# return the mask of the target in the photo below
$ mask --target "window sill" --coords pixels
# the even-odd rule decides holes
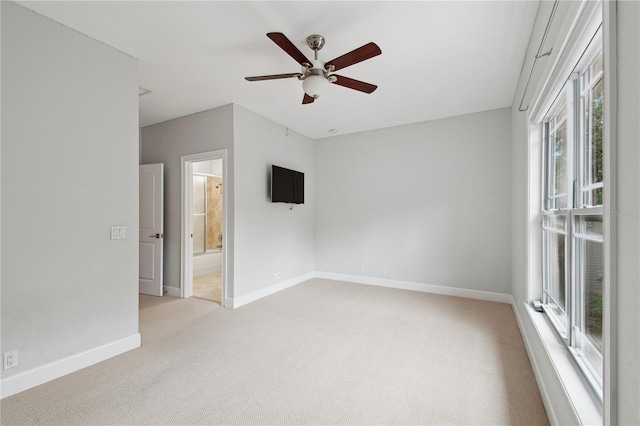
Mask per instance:
[[[524,307],[539,337],[560,381],[576,415],[582,424],[588,425],[603,424],[602,403],[587,381],[572,355],[554,330],[546,315],[535,311],[530,304],[524,303]]]

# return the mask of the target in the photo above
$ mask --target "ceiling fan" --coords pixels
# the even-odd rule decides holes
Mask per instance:
[[[260,81],[296,77],[303,82],[302,86],[305,93],[302,103],[307,104],[311,103],[321,95],[325,93],[330,83],[366,93],[371,93],[376,90],[378,86],[335,74],[333,72],[382,54],[381,50],[376,44],[371,42],[328,62],[318,60],[318,51],[322,49],[325,43],[325,38],[320,35],[310,35],[307,39],[307,44],[314,52],[314,60],[310,60],[282,33],[273,32],[266,35],[302,66],[302,72],[250,77],[244,77],[249,81]]]

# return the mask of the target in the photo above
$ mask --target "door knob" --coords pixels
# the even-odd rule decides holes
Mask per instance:
[[[155,235],[151,235],[150,237],[159,239],[163,237],[163,234],[156,233]]]

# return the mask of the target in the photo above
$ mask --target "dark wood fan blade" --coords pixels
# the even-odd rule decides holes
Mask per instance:
[[[301,65],[306,64],[312,64],[299,49],[298,49],[283,33],[268,33],[267,36],[273,41],[282,49]]]
[[[368,83],[334,74],[333,77],[336,77],[336,81],[332,83],[348,88],[366,93],[371,93],[377,89],[377,86]]]
[[[303,75],[300,73],[290,73],[288,74],[267,75],[263,76],[246,77],[244,78],[248,81],[259,81],[266,80],[281,79],[293,77],[298,77]]]
[[[302,104],[308,104],[313,103],[315,99],[307,94],[305,92],[303,99]]]
[[[345,54],[326,63],[325,68],[329,69],[329,65],[334,65],[334,71],[339,70],[371,58],[381,54],[381,50],[375,43],[371,42],[359,48]]]

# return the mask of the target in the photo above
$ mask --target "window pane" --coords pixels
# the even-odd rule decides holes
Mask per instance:
[[[590,215],[588,216],[576,216],[574,222],[574,245],[576,265],[576,272],[575,283],[578,290],[580,308],[576,311],[577,319],[577,325],[584,340],[578,345],[582,348],[584,357],[593,365],[596,372],[601,370],[600,362],[602,353],[603,289],[604,270],[602,234],[603,228],[603,219],[601,215]]]
[[[544,227],[555,229],[561,231],[566,231],[566,227],[567,215],[557,215],[548,215],[544,217]]]
[[[583,186],[581,196],[581,206],[594,206],[603,204],[603,190],[601,185],[593,185],[603,182],[603,115],[604,81],[601,75],[596,82],[585,77],[582,81],[584,95],[581,104],[583,119],[583,128],[582,135],[583,139],[582,165],[580,180]],[[602,66],[602,60],[600,55],[591,66],[591,76],[597,75]],[[585,73],[586,77],[590,73]]]
[[[553,144],[552,146],[554,179],[554,191],[552,195],[556,196],[560,194],[567,194],[567,122],[565,121],[557,130],[552,140]],[[567,208],[566,196],[557,199],[556,208]]]
[[[597,84],[591,89],[591,108],[592,112],[591,123],[591,146],[589,147],[591,151],[591,183],[603,182],[603,149],[602,145],[603,137],[603,110],[604,88],[604,82],[602,77]]]
[[[205,220],[206,216],[202,215],[193,215],[193,253],[196,254],[205,253]]]
[[[591,189],[589,196],[589,202],[585,204],[589,206],[603,205],[603,188],[597,188],[592,190]]]
[[[206,214],[205,205],[205,194],[206,196],[205,187],[205,176],[195,175],[193,177],[193,214]]]
[[[586,240],[583,245],[585,250],[584,257],[585,262],[584,269],[584,328],[583,333],[590,338],[595,346],[602,352],[602,313],[603,253],[603,243]]]
[[[603,227],[602,216],[598,215],[592,215],[588,216],[584,216],[577,219],[575,234],[580,234],[584,235],[588,237],[593,237],[602,238],[603,234]]]
[[[546,291],[544,301],[547,305],[558,317],[563,327],[566,327],[565,309],[566,303],[566,265],[565,236],[556,232],[544,230],[545,238],[545,259],[546,281],[545,285]]]

